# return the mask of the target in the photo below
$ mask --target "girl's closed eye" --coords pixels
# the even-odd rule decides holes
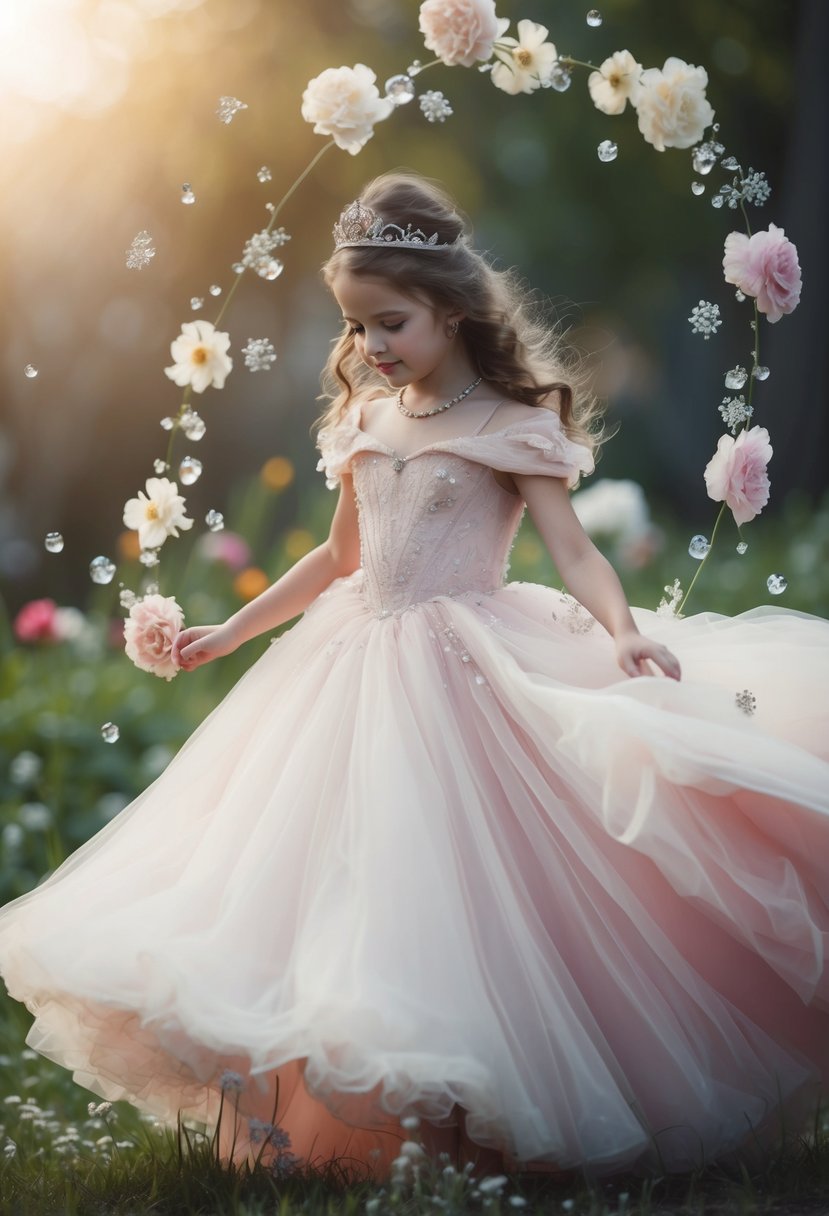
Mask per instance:
[[[406,321],[401,321],[393,324],[384,324],[383,328],[391,332],[396,332],[402,329]],[[364,332],[364,328],[360,325],[351,325],[348,332],[350,337]]]

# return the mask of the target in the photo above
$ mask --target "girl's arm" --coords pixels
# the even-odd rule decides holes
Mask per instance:
[[[360,566],[360,546],[357,511],[351,474],[342,474],[339,497],[327,539],[299,560],[271,586],[218,626],[196,626],[182,630],[175,638],[172,657],[188,672],[213,659],[231,652],[244,642],[297,616],[335,579],[353,572]]]
[[[652,674],[647,662],[650,658],[669,676],[678,680],[681,674],[679,662],[669,649],[640,634],[631,614],[621,583],[614,569],[585,533],[573,509],[565,479],[547,476],[510,474],[526,503],[531,516],[568,590],[615,639],[618,664],[629,675]]]

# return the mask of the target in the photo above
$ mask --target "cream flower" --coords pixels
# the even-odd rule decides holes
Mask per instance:
[[[523,19],[517,23],[518,40],[509,37],[501,38],[494,50],[499,62],[494,65],[491,73],[492,81],[497,87],[510,94],[529,93],[539,88],[548,77],[552,68],[558,57],[555,45],[546,41],[549,32],[547,28],[528,19]]]
[[[227,333],[216,331],[212,323],[202,320],[182,323],[182,334],[171,343],[171,353],[174,360],[173,366],[164,369],[166,375],[180,387],[191,385],[194,392],[202,392],[209,386],[221,389],[233,365],[232,359],[226,353],[230,344],[230,338]]]
[[[359,63],[352,67],[328,68],[309,82],[303,94],[301,112],[303,119],[314,124],[314,133],[332,136],[338,147],[355,156],[371,137],[375,123],[388,117],[394,108],[392,100],[381,98],[375,84],[376,74],[365,65]]]
[[[193,525],[193,519],[186,516],[184,510],[185,499],[177,493],[177,484],[165,478],[148,478],[146,482],[146,494],[140,490],[138,496],[129,500],[124,507],[123,521],[126,527],[138,531],[139,543],[142,549],[154,549],[160,547],[169,535],[179,537],[178,529],[189,530]]]
[[[493,52],[493,42],[505,32],[509,25],[509,19],[499,19],[495,13],[494,0],[424,0],[420,7],[419,27],[424,36],[424,45],[446,64],[470,67],[477,61],[489,60]]]
[[[591,97],[596,107],[605,114],[616,115],[623,113],[628,99],[635,108],[641,89],[639,79],[642,72],[642,65],[636,61],[629,51],[624,50],[615,53],[604,61],[598,70],[592,72],[588,78],[588,86]]]
[[[688,64],[676,57],[668,57],[662,70],[653,68],[642,72],[641,89],[636,103],[639,129],[646,141],[662,152],[667,147],[688,148],[700,141],[705,129],[714,120],[714,111],[704,95],[708,80],[706,69]]]
[[[178,672],[179,668],[173,657],[173,643],[183,624],[183,613],[175,598],[152,594],[144,597],[130,609],[129,617],[124,622],[125,649],[127,655],[138,668],[170,681]]]

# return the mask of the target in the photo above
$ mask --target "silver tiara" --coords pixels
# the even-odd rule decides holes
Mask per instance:
[[[410,223],[404,228],[392,223],[387,223],[371,208],[355,200],[344,209],[333,229],[335,249],[360,246],[406,248],[425,250],[450,248],[456,242],[439,242],[439,233],[434,233],[428,238],[421,229],[413,229]]]

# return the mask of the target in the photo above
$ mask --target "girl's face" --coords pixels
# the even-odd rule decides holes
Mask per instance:
[[[453,356],[456,345],[449,333],[449,322],[460,319],[461,314],[434,311],[426,304],[402,295],[389,280],[354,275],[341,270],[334,277],[331,289],[354,336],[355,347],[362,361],[382,374],[395,389],[426,378]]]

